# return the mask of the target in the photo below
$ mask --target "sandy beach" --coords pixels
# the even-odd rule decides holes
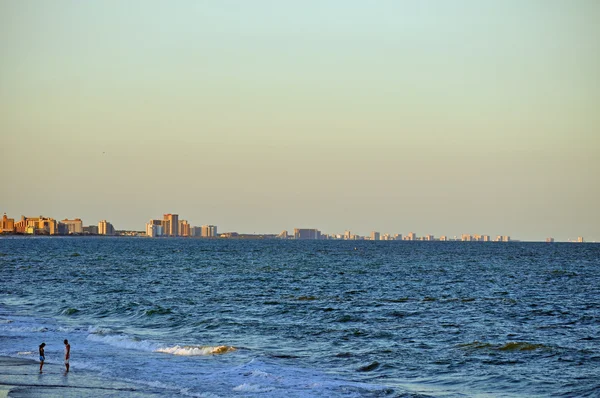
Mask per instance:
[[[0,398],[29,397],[59,397],[63,398],[88,397],[117,397],[121,396],[132,397],[158,397],[164,394],[147,386],[138,385],[111,380],[93,375],[89,372],[72,369],[69,373],[65,374],[63,365],[45,363],[42,374],[39,373],[39,363],[33,360],[0,356]]]

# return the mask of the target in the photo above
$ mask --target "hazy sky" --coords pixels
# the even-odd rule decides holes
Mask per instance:
[[[172,211],[193,225],[216,224],[220,231],[275,233],[297,227],[318,228],[326,233],[415,232],[419,235],[500,234],[526,240],[584,238],[600,242],[600,0],[340,1],[40,1],[0,1],[0,210],[12,217],[44,215],[59,219],[81,217],[87,226],[107,218],[118,229],[143,230],[147,221]]]

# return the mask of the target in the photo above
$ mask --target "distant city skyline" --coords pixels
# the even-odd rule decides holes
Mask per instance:
[[[40,2],[0,1],[0,159],[0,208],[13,216],[40,215],[112,221],[117,229],[137,230],[167,209],[223,231],[267,233],[302,227],[331,231],[432,234],[436,236],[470,233],[510,236],[523,240],[572,239],[600,240],[600,78],[600,2],[583,0],[479,1],[462,0],[349,2],[345,1],[244,1]]]
[[[194,226],[186,220],[179,220],[179,214],[165,213],[162,219],[150,219],[142,229],[115,228],[112,223],[104,219],[95,224],[86,225],[81,218],[59,220],[49,216],[21,216],[19,221],[5,213],[0,220],[0,235],[13,233],[26,234],[36,234],[38,229],[42,232],[52,235],[83,235],[87,234],[96,235],[113,235],[116,231],[139,232],[148,237],[192,237],[215,238],[223,235],[232,236],[232,234],[249,235],[267,235],[279,238],[306,239],[372,240],[433,241],[501,242],[520,241],[531,241],[552,243],[561,241],[549,235],[543,238],[525,240],[505,235],[495,235],[466,233],[450,235],[419,234],[411,231],[404,235],[398,232],[387,232],[371,231],[367,234],[357,233],[347,229],[343,233],[332,231],[322,231],[317,228],[294,228],[292,234],[286,229],[278,233],[272,231],[260,233],[234,230],[219,231],[216,225],[205,224],[201,226]],[[597,242],[594,240],[589,240],[582,236],[563,240],[563,242]]]

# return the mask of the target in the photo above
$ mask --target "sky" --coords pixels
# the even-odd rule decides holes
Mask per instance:
[[[326,233],[415,233],[453,236],[463,234],[509,235],[521,240],[575,239],[579,236],[600,242],[600,2],[593,0],[352,1],[348,0],[256,1],[56,1],[0,0],[0,210],[12,217],[43,215],[59,219],[80,217],[87,226],[105,218],[118,229],[144,230],[147,220],[172,212],[194,225],[215,224],[220,232],[275,233],[296,228],[317,228]]]

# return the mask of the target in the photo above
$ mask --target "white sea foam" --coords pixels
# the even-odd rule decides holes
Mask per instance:
[[[275,388],[267,387],[261,387],[260,385],[244,383],[233,388],[233,391],[248,392],[268,392],[273,390]]]
[[[250,372],[249,375],[253,377],[258,377],[267,378],[272,377],[274,376],[266,372],[259,370],[254,370]]]
[[[89,334],[87,337],[88,340],[101,343],[107,344],[115,347],[145,351],[156,351],[160,346],[156,343],[145,340],[141,340],[135,339],[125,335],[109,335]]]
[[[112,330],[107,328],[98,327],[94,326],[89,326],[87,330],[87,332],[91,334],[106,335],[116,333]]]
[[[46,332],[50,331],[47,327],[39,326],[6,326],[2,325],[4,326],[0,326],[0,331],[12,332],[25,333],[31,333]]]
[[[181,346],[177,345],[172,347],[162,347],[155,350],[157,352],[165,353],[169,354],[185,356],[198,356],[209,355],[222,354],[237,350],[233,347],[229,346]]]
[[[92,333],[87,336],[87,340],[107,344],[115,347],[122,348],[145,351],[163,353],[182,356],[202,356],[222,354],[235,351],[236,347],[222,345],[220,346],[182,346],[178,345],[172,346],[166,346],[153,342],[145,340],[138,340],[126,335],[116,335],[96,334]]]
[[[5,324],[12,323],[13,321],[9,319],[0,319],[0,324]]]
[[[191,392],[189,388],[182,388],[175,385],[169,384],[162,382],[158,381],[154,381],[138,380],[126,378],[119,378],[119,380],[130,383],[137,384],[145,385],[154,388],[170,391],[178,391],[181,395],[190,397],[199,398],[221,398],[217,395],[213,394],[204,392],[197,393]]]

